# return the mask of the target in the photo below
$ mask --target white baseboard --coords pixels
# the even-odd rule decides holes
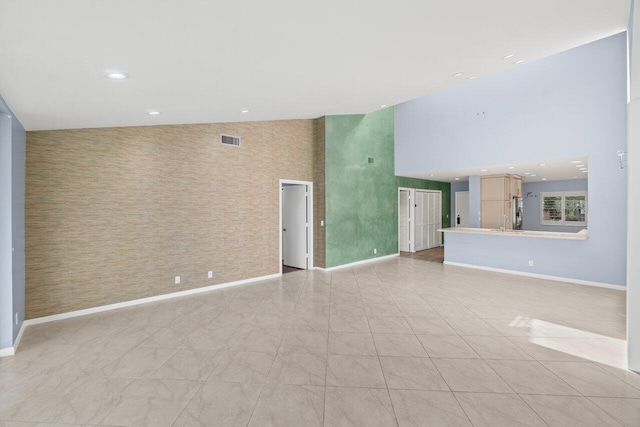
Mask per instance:
[[[584,280],[571,278],[531,273],[519,271],[488,267],[462,263],[448,261],[444,261],[444,264],[454,266],[476,269],[495,272],[509,274],[549,280],[564,282],[575,284],[605,288],[623,291],[626,291],[626,286]]]
[[[341,265],[328,268],[315,267],[315,269],[327,272],[339,269],[346,268],[369,263],[397,257],[399,256],[399,253],[394,254],[363,260]]]
[[[6,348],[0,349],[0,358],[3,357],[11,356],[15,354],[17,350],[25,328],[25,323],[23,320],[23,322],[20,329],[15,341],[12,347],[8,347]]]
[[[23,324],[23,328],[27,326],[87,315],[122,308],[175,298],[236,286],[244,284],[281,277],[281,273],[275,274],[208,286],[181,291],[150,297],[117,303],[96,307],[48,316],[33,319],[25,320]]]
[[[4,357],[13,356],[15,353],[15,347],[8,347],[0,349],[0,358]]]
[[[20,329],[13,346],[15,351],[17,351],[18,348],[25,329],[27,325],[26,326],[26,321],[23,321],[21,325]]]

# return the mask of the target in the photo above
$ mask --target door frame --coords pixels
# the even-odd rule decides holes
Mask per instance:
[[[411,188],[403,187],[398,187],[397,203],[398,209],[398,252],[400,252],[399,225],[400,198],[400,191],[409,191],[409,237],[410,235],[409,244],[409,253],[415,252],[415,248],[414,244],[415,240],[415,227],[414,229],[415,221],[415,189]]]
[[[400,190],[409,191],[410,199],[410,241],[409,245],[410,253],[416,253],[415,244],[415,220],[416,192],[421,192],[440,193],[440,213],[441,211],[440,221],[441,227],[443,227],[442,218],[443,205],[442,190],[422,189],[403,187],[398,187],[397,203],[398,209],[398,250],[400,253],[399,240],[399,218],[400,196]],[[440,246],[444,245],[444,240],[441,235]]]
[[[307,210],[308,214],[307,233],[308,250],[307,257],[307,270],[313,270],[314,266],[313,261],[314,252],[313,227],[313,182],[309,181],[290,180],[286,179],[280,179],[278,188],[279,204],[279,226],[278,230],[279,250],[279,256],[278,260],[279,268],[279,275],[283,274],[282,264],[283,254],[282,229],[282,221],[283,207],[282,192],[283,184],[308,185]]]

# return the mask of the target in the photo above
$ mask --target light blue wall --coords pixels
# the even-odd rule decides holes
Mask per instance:
[[[473,175],[469,177],[469,227],[476,228],[480,228],[481,194],[481,183],[479,175]]]
[[[455,199],[455,193],[459,191],[469,191],[469,182],[468,181],[464,182],[451,182],[451,215],[450,226],[455,228],[456,224],[456,220]]]
[[[619,282],[619,276],[613,276],[611,270],[605,267],[605,262],[612,262],[611,258],[603,251],[590,245],[588,241],[534,238],[500,235],[499,231],[492,235],[474,234],[466,234],[452,232],[444,234],[446,238],[445,251],[445,261],[539,274],[625,286],[624,282]],[[598,258],[606,258],[593,267],[593,260]],[[533,267],[528,266],[529,259],[535,262]]]
[[[25,186],[25,165],[26,133],[23,127],[0,96],[0,348],[12,347],[24,320],[25,295],[24,208]],[[14,316],[17,312],[19,321],[15,323]]]
[[[11,164],[12,160],[11,149],[11,119],[8,114],[0,112],[0,349],[13,346],[13,330],[11,321],[13,304],[12,289],[12,211],[11,188]]]
[[[26,132],[20,122],[12,114],[12,230],[13,261],[12,270],[12,280],[13,314],[18,313],[18,323],[12,322],[13,328],[13,341],[16,339],[25,316],[25,171],[26,149]]]
[[[541,250],[538,259],[552,253],[558,255],[548,261],[568,268],[560,269],[565,277],[584,276],[615,284],[626,285],[626,169],[618,170],[617,150],[626,150],[627,49],[625,32],[586,45],[460,85],[425,97],[396,106],[396,175],[408,176],[417,174],[585,156],[589,156],[589,240],[571,243],[577,249],[570,252],[560,251],[568,243],[553,239],[528,244]],[[498,253],[493,256],[486,251],[473,257],[474,250],[461,262],[512,269],[541,272],[543,267],[526,268],[526,255],[519,256],[515,247],[505,249],[518,259],[505,266]],[[585,268],[578,271],[571,267],[570,257],[581,258]],[[613,211],[616,219],[610,220]]]
[[[588,179],[553,181],[523,183],[523,209],[524,213],[523,230],[567,232],[577,232],[584,228],[583,226],[540,225],[540,192],[578,191],[588,190]]]

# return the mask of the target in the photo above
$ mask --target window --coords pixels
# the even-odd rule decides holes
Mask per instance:
[[[541,225],[587,226],[587,191],[574,191],[572,192],[544,192],[540,193],[541,203],[540,221]]]

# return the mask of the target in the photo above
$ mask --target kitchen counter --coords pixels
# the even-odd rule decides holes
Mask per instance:
[[[462,233],[475,234],[494,235],[516,237],[525,237],[540,238],[555,239],[578,240],[588,240],[588,231],[586,228],[576,233],[566,232],[531,231],[529,230],[509,230],[503,231],[495,229],[456,227],[452,227],[450,228],[446,228],[438,229],[438,231],[448,233]]]

